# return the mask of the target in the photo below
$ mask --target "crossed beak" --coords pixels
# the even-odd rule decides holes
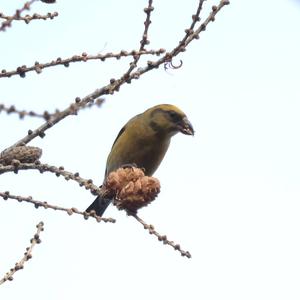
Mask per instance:
[[[194,133],[195,133],[192,125],[188,119],[186,118],[188,117],[184,117],[178,126],[180,132],[181,132],[186,135],[194,135]]]

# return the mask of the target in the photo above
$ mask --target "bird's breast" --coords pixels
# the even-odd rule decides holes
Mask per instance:
[[[169,146],[170,139],[163,138],[155,135],[149,136],[137,135],[131,137],[119,139],[115,144],[108,158],[107,165],[106,176],[110,172],[115,170],[123,165],[134,164],[138,167],[144,169],[145,175],[152,175],[156,170],[159,166]]]

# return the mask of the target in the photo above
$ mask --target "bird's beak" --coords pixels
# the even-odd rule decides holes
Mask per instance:
[[[188,117],[184,117],[178,126],[179,131],[186,135],[194,135],[194,130],[192,125],[188,119],[186,118]]]

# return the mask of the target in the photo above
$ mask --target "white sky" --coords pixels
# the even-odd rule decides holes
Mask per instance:
[[[129,85],[122,87],[120,93],[106,98],[105,107],[82,111],[77,117],[69,117],[47,132],[44,140],[36,139],[30,144],[43,148],[42,162],[64,167],[100,184],[103,178],[106,157],[119,130],[129,118],[158,103],[174,103],[187,113],[197,133],[194,138],[181,135],[175,137],[163,163],[155,175],[162,183],[162,192],[154,203],[140,212],[141,217],[193,254],[190,261],[149,235],[138,223],[111,206],[105,214],[118,220],[116,224],[97,224],[94,220],[84,221],[78,216],[68,217],[62,213],[41,209],[35,210],[32,205],[0,201],[1,246],[0,251],[0,276],[10,269],[22,255],[40,220],[45,221],[45,230],[41,238],[43,242],[34,249],[32,260],[14,276],[14,281],[0,286],[0,299],[121,299],[239,299],[300,299],[300,259],[300,202],[299,84],[300,68],[300,2],[291,0],[239,1],[225,8],[198,41],[194,42],[181,57],[184,66],[178,70],[155,70]],[[92,54],[137,49],[143,28],[145,1],[58,1],[58,4],[49,6],[38,3],[31,12],[59,11],[59,17],[51,21],[34,21],[30,25],[14,22],[12,27],[0,36],[0,69],[11,70],[22,64],[30,65],[36,61],[44,62],[85,52]],[[40,75],[30,73],[24,78],[0,79],[0,103],[13,104],[18,108],[38,111],[63,109],[77,96],[84,96],[107,83],[111,77],[118,77],[126,70],[129,60],[72,64],[68,69],[61,67],[47,69]],[[40,175],[32,170],[18,174],[1,175],[0,190],[5,191],[68,207],[86,208],[94,199],[89,193],[75,184],[49,174]],[[197,0],[179,1],[155,1],[150,32],[151,48],[172,48],[182,37],[184,29],[188,27],[197,4]],[[28,129],[35,129],[42,120],[28,119],[19,122],[18,117],[1,113],[0,118],[0,145],[2,150],[25,135]],[[1,0],[0,11],[11,13],[23,2],[15,0]],[[205,13],[216,2],[207,0]]]

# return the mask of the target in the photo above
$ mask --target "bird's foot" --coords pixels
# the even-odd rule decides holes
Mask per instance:
[[[125,169],[130,168],[137,168],[137,165],[134,163],[127,163],[129,164],[125,164],[121,165],[121,168]]]

